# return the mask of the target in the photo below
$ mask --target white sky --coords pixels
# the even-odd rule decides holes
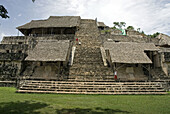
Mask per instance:
[[[8,10],[10,17],[10,19],[0,19],[0,41],[4,35],[17,35],[18,31],[17,33],[16,27],[24,24],[33,20],[45,19],[49,17],[50,16],[63,16],[67,15],[72,16],[81,16],[81,18],[85,18],[94,19],[97,17],[98,21],[103,21],[106,25],[111,26],[113,26],[113,22],[119,22],[121,21],[126,22],[127,26],[132,25],[130,26],[134,26],[137,30],[137,28],[141,28],[146,34],[152,34],[156,32],[159,32],[164,33],[170,35],[170,0],[37,0],[33,3],[32,4],[32,0],[0,0],[0,4],[4,5]]]

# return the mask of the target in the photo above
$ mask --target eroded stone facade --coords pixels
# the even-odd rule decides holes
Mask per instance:
[[[113,30],[109,33],[102,33],[103,29],[105,30],[111,29],[107,27],[98,28],[96,20],[88,19],[79,19],[79,26],[75,27],[67,27],[63,28],[57,27],[53,30],[57,30],[58,32],[53,33],[51,28],[45,28],[44,30],[36,29],[29,29],[33,31],[31,32],[27,31],[27,33],[32,33],[25,36],[20,36],[4,37],[0,45],[0,76],[1,80],[9,80],[12,78],[22,77],[27,76],[27,77],[48,79],[63,80],[114,80],[114,71],[113,64],[110,60],[109,55],[105,49],[103,52],[107,57],[102,59],[103,55],[101,52],[101,48],[104,42],[124,42],[147,43],[154,43],[158,48],[162,47],[159,44],[159,39],[150,39],[136,31],[127,31],[127,36],[121,35],[121,31],[115,31]],[[166,77],[170,74],[169,65],[169,52],[162,53],[161,50],[148,56],[152,62],[150,66],[139,64],[126,64],[118,70],[118,75],[119,79],[127,81],[129,80],[140,81],[140,80],[157,79]],[[25,61],[25,59],[33,49],[34,49],[38,42],[43,41],[49,41],[52,40],[56,41],[63,40],[70,40],[70,45],[66,61]],[[121,66],[121,64],[117,62],[117,66]],[[73,52],[73,46],[75,50],[73,54]],[[37,35],[31,35],[35,33]],[[106,64],[103,64],[105,60]],[[70,65],[71,60],[72,64]]]

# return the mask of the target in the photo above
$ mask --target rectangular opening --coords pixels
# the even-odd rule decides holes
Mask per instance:
[[[62,60],[60,65],[63,66],[63,62]]]
[[[21,49],[20,51],[19,49],[18,53],[22,53]]]
[[[135,67],[139,67],[139,64],[135,64]]]
[[[9,53],[9,50],[6,50],[6,53]]]
[[[23,42],[18,42],[18,44],[23,44]]]

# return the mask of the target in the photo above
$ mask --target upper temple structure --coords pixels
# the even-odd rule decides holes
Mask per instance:
[[[112,29],[101,22],[91,19],[83,19],[79,16],[51,16],[45,20],[33,20],[30,22],[16,28],[25,36],[5,36],[1,42],[0,47],[0,80],[5,81],[9,81],[16,80],[19,88],[18,92],[38,92],[38,90],[43,91],[42,89],[29,88],[29,84],[37,80],[39,80],[39,83],[45,81],[51,84],[51,80],[62,83],[65,82],[65,85],[73,82],[77,84],[93,82],[93,85],[97,84],[102,85],[102,83],[109,83],[117,81],[122,82],[141,82],[164,80],[170,80],[170,37],[164,34],[160,33],[157,37],[153,38],[148,37],[135,30],[125,30],[126,34],[125,36],[119,29]],[[94,94],[95,92],[89,89],[79,91],[78,89],[69,91],[68,88],[72,85],[68,85],[67,89],[61,89],[64,85],[57,85],[62,87],[56,91],[54,89],[53,92],[64,93],[76,93],[76,91]],[[108,94],[115,93],[110,91],[104,92],[106,91],[97,93]],[[45,89],[47,93],[52,90]],[[93,88],[96,92],[98,89]],[[52,89],[51,85],[49,89]]]

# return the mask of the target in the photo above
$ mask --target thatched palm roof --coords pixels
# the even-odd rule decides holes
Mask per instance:
[[[152,62],[147,56],[144,52],[145,51],[158,51],[159,49],[155,47],[156,46],[152,43],[140,43],[124,42],[119,43],[111,42],[105,42],[104,45],[105,50],[109,50],[112,62],[115,63],[152,63]]]
[[[17,27],[17,29],[25,29],[40,28],[44,28],[59,27],[74,27],[79,26],[80,22],[80,16],[50,16],[48,19],[44,20],[32,20],[32,21],[21,26]]]
[[[38,43],[34,49],[29,53],[28,52],[28,57],[24,60],[29,61],[66,61],[67,55],[68,55],[69,45],[69,40],[62,40],[60,41],[42,41],[38,42]]]

